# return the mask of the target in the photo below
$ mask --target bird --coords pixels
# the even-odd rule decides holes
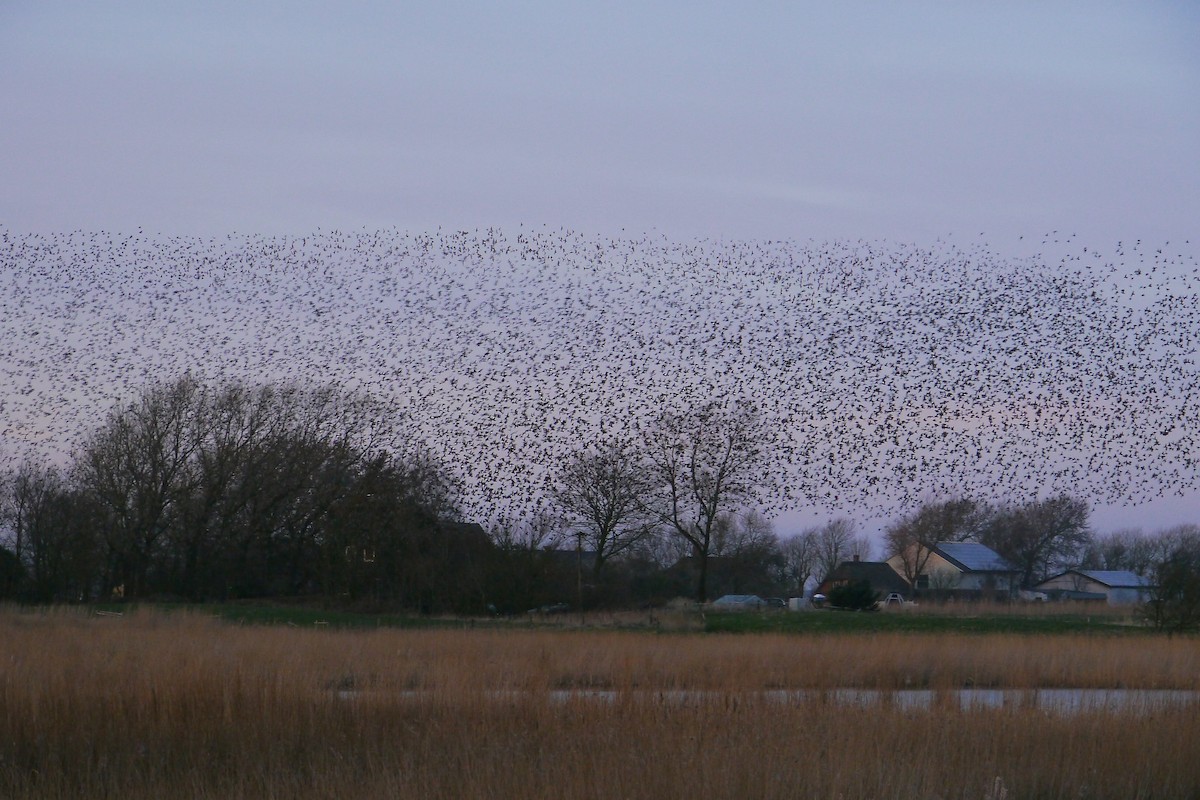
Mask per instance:
[[[1005,257],[978,240],[964,248],[944,239],[928,244],[863,240],[675,240],[659,233],[606,236],[524,224],[517,230],[317,230],[297,236],[238,234],[210,237],[95,231],[36,233],[0,229],[0,468],[34,458],[68,465],[99,424],[153,383],[191,374],[217,384],[325,386],[344,394],[361,393],[388,412],[391,439],[425,447],[454,475],[464,513],[480,520],[521,519],[546,506],[554,469],[564,455],[609,437],[641,437],[669,410],[751,404],[761,413],[766,459],[758,498],[764,509],[778,514],[802,505],[829,513],[890,513],[933,487],[954,485],[961,493],[1024,495],[1033,487],[1077,493],[1096,502],[1140,502],[1200,487],[1196,461],[1200,408],[1195,353],[1200,344],[1200,281],[1192,248],[1119,241],[1114,250],[1053,231],[1042,240],[1063,246],[1062,256]]]

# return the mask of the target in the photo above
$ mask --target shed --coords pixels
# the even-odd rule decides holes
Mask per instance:
[[[1109,605],[1128,605],[1144,603],[1148,600],[1152,585],[1148,579],[1126,570],[1094,570],[1072,569],[1051,577],[1039,584],[1036,588],[1052,599],[1073,599],[1090,596],[1099,599],[1103,598]]]

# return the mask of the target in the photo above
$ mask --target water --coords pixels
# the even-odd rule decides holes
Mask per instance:
[[[625,700],[667,706],[698,706],[711,703],[758,702],[786,705],[821,704],[868,708],[894,708],[906,711],[1032,709],[1050,713],[1070,715],[1093,712],[1139,714],[1200,704],[1200,691],[1186,690],[1043,688],[1033,689],[877,690],[844,688],[829,690],[770,690],[754,692],[732,692],[699,690],[625,691],[601,689],[566,689],[547,692],[545,696],[552,703],[592,702],[610,704]],[[340,690],[337,697],[350,700],[389,696],[417,702],[437,701],[439,694],[427,691],[407,691],[392,695],[356,690]],[[521,702],[535,698],[536,692],[517,690],[487,692],[486,696],[499,702]]]

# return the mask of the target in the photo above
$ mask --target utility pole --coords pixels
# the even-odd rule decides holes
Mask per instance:
[[[583,578],[582,555],[582,544],[585,533],[581,530],[576,532],[575,536],[576,540],[577,564],[577,605],[579,609],[580,619],[581,626],[585,624],[585,617],[583,605]]]

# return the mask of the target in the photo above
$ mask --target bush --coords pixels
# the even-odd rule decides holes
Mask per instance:
[[[875,592],[868,581],[861,580],[855,582],[835,587],[828,594],[829,603],[832,607],[851,610],[873,610],[880,597],[879,593]]]
[[[7,548],[0,546],[0,600],[11,600],[17,598],[26,576],[24,568],[17,556]]]

